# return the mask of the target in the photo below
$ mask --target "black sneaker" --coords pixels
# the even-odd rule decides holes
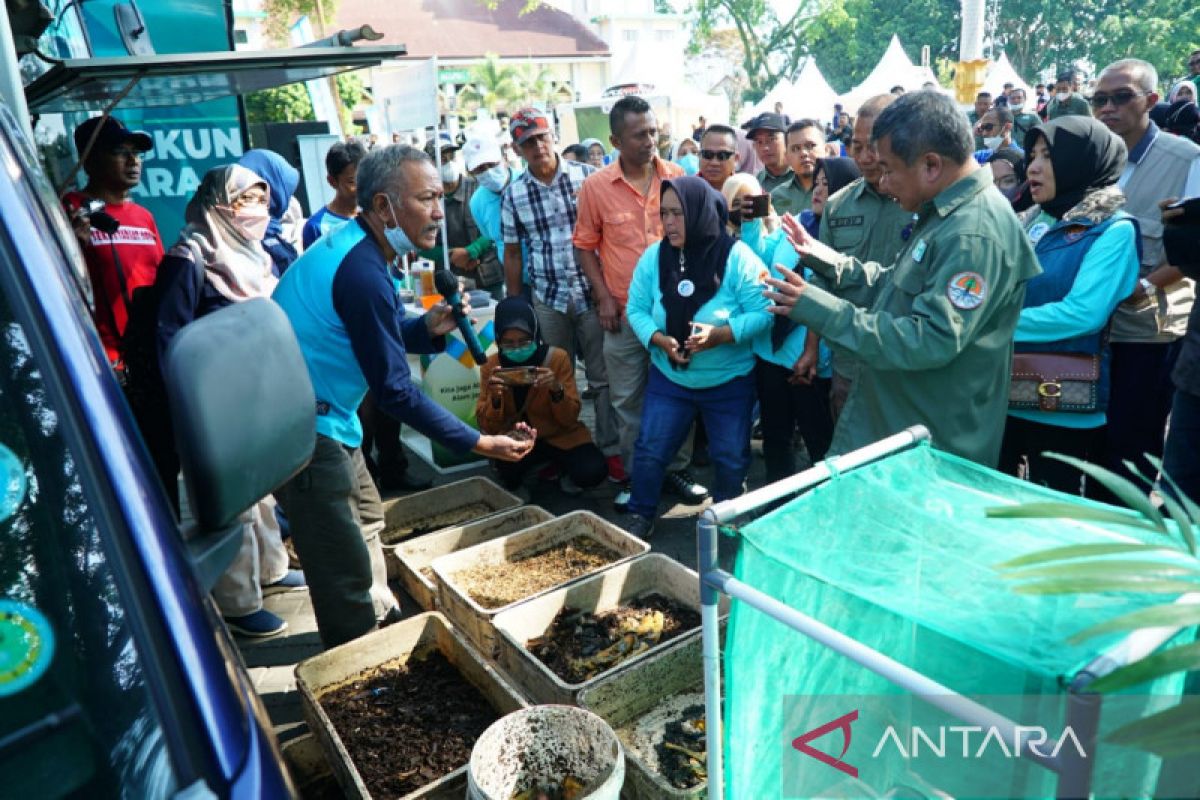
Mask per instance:
[[[687,504],[697,504],[703,502],[709,495],[709,490],[697,482],[688,470],[684,469],[667,475],[664,482],[664,488],[681,499]]]
[[[627,532],[636,537],[644,540],[648,539],[652,536],[654,529],[654,521],[636,514],[630,514],[626,519],[624,523],[624,527]]]

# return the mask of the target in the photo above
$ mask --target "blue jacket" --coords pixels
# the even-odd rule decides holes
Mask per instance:
[[[782,275],[774,266],[780,265],[795,271],[799,263],[798,255],[781,228],[763,237],[762,220],[752,220],[741,224],[741,240],[751,247],[764,263],[773,278],[781,279]],[[773,323],[766,331],[754,339],[753,350],[757,357],[767,362],[791,369],[803,352],[807,336],[807,326],[797,324],[779,349],[774,349],[771,334]],[[822,339],[819,344],[817,371],[818,377],[829,379],[832,375],[830,350]],[[812,270],[805,268],[802,273],[806,279],[812,276]]]
[[[469,203],[469,209],[481,233],[492,240],[497,250],[497,257],[502,265],[504,258],[504,247],[501,223],[501,207],[502,195],[480,185],[471,196]],[[527,244],[522,241],[522,285],[530,286],[529,273],[529,261]],[[517,178],[520,173],[510,167],[510,183]]]
[[[1015,352],[1050,352],[1096,354],[1102,355],[1098,399],[1101,410],[1106,406],[1109,392],[1109,351],[1104,331],[1116,306],[1132,293],[1137,281],[1139,232],[1135,219],[1120,210],[1099,223],[1085,217],[1056,221],[1043,213],[1028,227],[1042,271],[1027,283],[1025,301],[1014,336]],[[1044,424],[1073,428],[1094,428],[1106,423],[1106,412],[1068,413],[1033,410],[1011,410],[1010,415]]]
[[[289,317],[303,353],[317,398],[317,432],[353,448],[361,445],[362,431],[356,411],[369,387],[380,409],[455,452],[467,452],[477,444],[480,434],[427,397],[413,383],[405,349],[426,353],[441,351],[445,339],[431,339],[422,317],[406,317],[380,248],[357,218],[321,237],[282,277],[272,297]]]
[[[693,355],[688,370],[675,369],[664,351],[649,342],[654,333],[665,329],[666,317],[659,280],[658,254],[660,243],[656,241],[646,249],[635,268],[629,291],[626,315],[632,330],[650,354],[651,362],[672,382],[690,389],[710,388],[747,374],[756,366],[751,345],[754,339],[770,328],[772,316],[766,309],[770,303],[762,296],[760,275],[765,269],[761,260],[743,243],[737,241],[729,255],[725,274],[717,292],[694,316],[694,322],[730,326],[734,336],[733,342]]]

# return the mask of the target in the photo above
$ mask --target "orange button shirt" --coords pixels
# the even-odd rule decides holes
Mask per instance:
[[[659,214],[662,179],[684,176],[684,170],[678,165],[655,156],[653,163],[655,174],[647,193],[643,196],[623,175],[619,159],[588,177],[578,195],[578,216],[572,242],[579,250],[598,251],[605,286],[621,306],[625,305],[634,269],[645,248],[663,237],[663,228]]]

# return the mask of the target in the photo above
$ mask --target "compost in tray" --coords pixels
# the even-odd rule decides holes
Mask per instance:
[[[380,539],[386,544],[392,544],[405,539],[412,538],[466,522],[475,520],[493,513],[496,509],[486,502],[475,502],[448,509],[440,513],[420,518],[408,523],[386,528]]]
[[[619,737],[630,753],[637,756],[650,770],[661,776],[672,786],[678,789],[694,789],[707,781],[704,693],[689,692],[671,697],[630,725],[617,731]]]
[[[653,593],[610,610],[596,614],[578,609],[565,608],[558,613],[545,634],[526,642],[526,648],[560,678],[571,684],[582,683],[653,647],[699,626],[701,617],[698,612],[657,593]]]
[[[432,651],[401,666],[383,666],[320,697],[321,704],[371,795],[376,798],[401,797],[467,764],[475,741],[498,716],[483,695],[469,683],[440,652]]]
[[[593,571],[622,557],[619,553],[586,536],[578,536],[568,541],[515,560],[466,568],[451,575],[451,580],[481,607],[490,609],[502,607]]]

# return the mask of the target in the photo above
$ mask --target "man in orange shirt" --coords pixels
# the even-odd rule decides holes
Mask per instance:
[[[615,502],[620,511],[628,500],[627,472],[640,428],[641,411],[650,357],[625,320],[624,308],[634,268],[645,249],[664,235],[659,211],[661,180],[684,175],[682,168],[657,156],[658,126],[652,109],[643,98],[628,95],[617,102],[610,112],[610,140],[620,157],[586,179],[578,196],[578,216],[573,238],[583,270],[590,282],[604,332],[604,354],[608,375],[610,399],[619,421],[620,455],[609,458],[609,479],[627,484]],[[690,442],[683,447],[671,465],[665,486],[690,504],[702,501],[709,492],[695,481],[686,468],[691,456]]]

